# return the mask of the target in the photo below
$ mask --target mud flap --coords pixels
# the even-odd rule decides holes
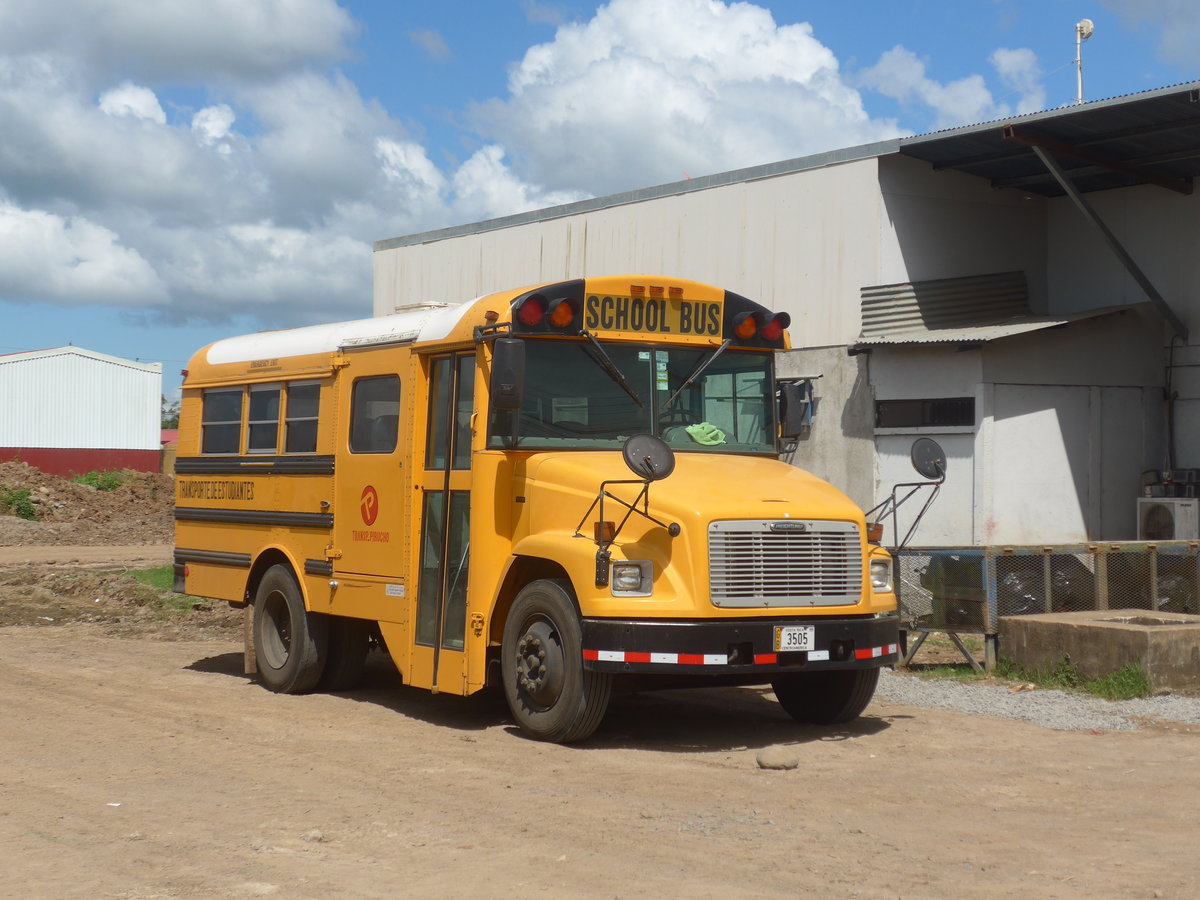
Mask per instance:
[[[244,661],[244,674],[252,675],[257,673],[257,662],[254,641],[253,628],[254,608],[253,604],[246,604],[243,608]]]

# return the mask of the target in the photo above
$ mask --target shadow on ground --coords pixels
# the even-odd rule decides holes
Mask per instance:
[[[868,713],[849,723],[832,726],[803,725],[792,720],[776,701],[768,686],[671,689],[651,692],[614,693],[605,719],[592,737],[571,747],[581,750],[639,749],[663,752],[720,752],[762,748],[770,745],[850,740],[877,734],[890,727],[890,718]],[[405,687],[390,660],[381,654],[372,653],[361,686],[332,696],[355,702],[370,703],[423,722],[467,732],[502,727],[516,739],[528,739],[512,723],[501,689],[490,687],[467,698]],[[243,673],[243,655],[238,651],[200,659],[185,668],[193,671],[227,676],[250,682],[256,679]]]

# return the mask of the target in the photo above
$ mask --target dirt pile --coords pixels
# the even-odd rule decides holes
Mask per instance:
[[[172,477],[160,474],[128,471],[120,473],[122,483],[110,491],[43,472],[21,461],[0,462],[0,546],[35,545],[169,544],[173,538],[174,483]],[[19,513],[34,517],[24,519]]]

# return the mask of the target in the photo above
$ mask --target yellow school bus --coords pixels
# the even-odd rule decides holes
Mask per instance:
[[[775,379],[774,357],[788,346],[788,318],[727,290],[674,277],[626,276],[578,279],[492,294],[461,305],[425,304],[375,318],[234,337],[198,350],[184,374],[177,469],[175,589],[246,608],[248,665],[272,691],[346,690],[358,680],[371,647],[386,650],[407,685],[466,696],[499,679],[517,725],[535,739],[564,742],[584,739],[599,726],[614,688],[769,683],[786,712],[801,722],[832,723],[856,718],[873,695],[880,668],[898,659],[898,622],[889,553],[868,540],[863,513],[840,490],[779,459],[802,406],[798,385]]]

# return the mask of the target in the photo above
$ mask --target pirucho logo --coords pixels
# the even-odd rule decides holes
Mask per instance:
[[[360,500],[360,511],[363,522],[369,526],[375,522],[379,511],[379,501],[376,489],[372,485],[367,485],[363,490]]]

